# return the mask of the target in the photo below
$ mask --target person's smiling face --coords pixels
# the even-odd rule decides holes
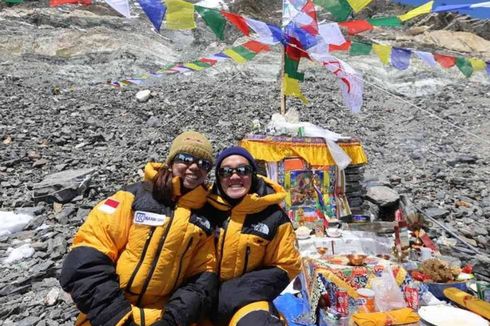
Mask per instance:
[[[173,161],[171,169],[172,169],[173,176],[177,176],[181,178],[184,187],[191,190],[204,183],[205,180],[209,171],[206,167],[199,166],[198,159],[194,158],[188,154],[177,154]],[[179,158],[182,156],[188,157],[193,158],[187,161]]]
[[[219,182],[222,189],[227,196],[233,199],[239,199],[246,195],[250,190],[252,183],[252,175],[253,171],[248,160],[244,157],[239,155],[232,155],[227,157],[222,161],[218,171]]]

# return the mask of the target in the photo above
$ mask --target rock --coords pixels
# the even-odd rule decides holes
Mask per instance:
[[[426,215],[435,219],[440,219],[445,217],[448,216],[449,212],[448,210],[440,208],[434,207],[432,208],[428,208],[423,210],[423,211]]]
[[[382,207],[389,206],[396,204],[400,198],[399,194],[391,188],[384,186],[375,186],[367,188],[367,192],[366,197],[369,200]]]
[[[157,117],[153,116],[152,116],[146,121],[146,125],[150,127],[159,127],[161,126],[161,122],[160,121]]]
[[[48,306],[50,306],[54,305],[57,301],[60,295],[60,289],[56,287],[54,287],[49,291],[44,300],[44,304]]]
[[[151,91],[149,90],[141,90],[143,91],[139,91],[136,95],[136,98],[139,103],[148,101],[151,95]]]
[[[49,163],[49,161],[45,159],[38,159],[40,160],[36,160],[32,165],[32,167],[36,168],[41,167]]]
[[[95,171],[94,167],[85,169],[64,171],[49,175],[41,182],[33,185],[32,197],[35,202],[45,201],[46,202],[52,202],[67,203],[77,196],[85,192]]]

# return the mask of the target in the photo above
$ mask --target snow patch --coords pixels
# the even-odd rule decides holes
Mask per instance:
[[[0,236],[12,234],[20,231],[31,221],[33,217],[29,215],[25,214],[18,214],[11,212],[0,211]]]

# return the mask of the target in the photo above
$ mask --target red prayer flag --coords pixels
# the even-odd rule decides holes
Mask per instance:
[[[314,3],[310,0],[307,0],[307,2],[304,6],[301,11],[311,17],[313,21],[310,24],[306,25],[301,25],[301,29],[302,28],[312,35],[314,35],[315,36],[319,34],[318,30],[317,17]]]
[[[449,68],[453,67],[456,63],[456,57],[443,55],[435,53],[434,54],[434,58],[441,66],[445,68]]]
[[[342,51],[349,51],[352,42],[351,41],[347,41],[339,45],[329,44],[329,52]]]
[[[365,31],[369,31],[373,29],[373,25],[372,25],[366,20],[354,20],[352,21],[340,22],[339,25],[345,28],[347,28],[349,36],[350,35],[354,35]]]
[[[269,51],[270,49],[271,48],[267,45],[255,40],[250,40],[242,45],[251,51],[257,53],[264,51]]]
[[[204,63],[208,63],[207,64],[213,65],[217,63],[217,60],[212,59],[208,58],[202,58],[198,60]]]
[[[226,19],[240,30],[244,35],[249,36],[250,34],[250,30],[244,18],[236,14],[223,11],[221,11],[221,13]]]
[[[91,5],[93,1],[89,0],[50,0],[49,4],[51,7],[58,6],[66,4],[76,4],[87,5]]]
[[[303,50],[302,49],[301,43],[296,39],[294,37],[290,37],[289,42],[290,45],[286,45],[285,47],[286,53],[290,59],[294,60],[295,61],[299,61],[301,57],[306,57],[304,58],[310,59],[310,58],[307,52]]]

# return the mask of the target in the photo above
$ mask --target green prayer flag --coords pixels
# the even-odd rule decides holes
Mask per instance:
[[[299,61],[296,61],[290,58],[286,55],[285,58],[284,67],[284,71],[289,77],[297,80],[304,81],[304,73],[299,73],[298,70],[299,65]]]
[[[392,27],[397,27],[402,25],[400,19],[396,16],[393,16],[389,17],[384,17],[374,18],[368,19],[368,21],[371,25],[375,26]]]
[[[205,22],[207,24],[220,40],[224,40],[224,31],[226,24],[226,19],[222,16],[218,10],[216,10],[195,5],[195,9]]]
[[[372,47],[372,44],[357,42],[353,41],[350,48],[349,55],[354,56],[365,55],[369,55],[371,51]]]
[[[256,55],[256,54],[245,47],[243,46],[239,46],[232,48],[232,49],[242,57],[248,60],[249,60],[253,59]]]
[[[472,75],[473,72],[473,68],[470,62],[466,58],[462,57],[457,57],[456,60],[456,64],[460,71],[468,78]]]
[[[347,0],[312,0],[317,5],[330,12],[333,16],[336,21],[345,21],[348,17],[352,11],[352,9]]]

